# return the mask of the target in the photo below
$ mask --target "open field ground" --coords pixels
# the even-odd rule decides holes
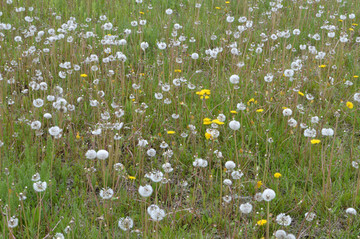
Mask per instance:
[[[276,238],[280,239],[309,238],[358,238],[360,234],[360,219],[357,212],[360,208],[360,50],[360,0],[294,0],[256,1],[184,0],[180,1],[160,0],[155,1],[143,0],[1,0],[0,8],[0,238],[236,238]]]

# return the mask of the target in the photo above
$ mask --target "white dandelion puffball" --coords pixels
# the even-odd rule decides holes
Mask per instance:
[[[114,193],[114,191],[110,188],[106,189],[102,189],[100,192],[100,197],[103,199],[108,199],[112,198],[112,197]]]
[[[151,157],[154,157],[156,154],[156,150],[152,148],[148,150],[147,151],[147,155]]]
[[[308,211],[306,214],[305,212],[305,219],[310,222],[313,221],[316,216],[316,214],[312,212],[309,213]]]
[[[227,186],[231,186],[232,185],[232,181],[230,179],[226,179],[222,182]]]
[[[283,239],[287,238],[287,233],[283,230],[277,230],[275,233],[275,237],[280,239],[281,238],[285,238]]]
[[[268,202],[274,199],[276,195],[274,191],[275,190],[269,189],[265,189],[263,193],[262,192],[262,196],[263,200],[268,201]]]
[[[353,98],[354,100],[355,101],[356,101],[360,103],[360,93],[355,93]]]
[[[33,186],[34,190],[37,192],[41,192],[45,191],[47,187],[47,183],[45,182],[38,181],[34,183]]]
[[[229,170],[233,170],[236,166],[236,164],[232,161],[227,161],[225,164],[226,169]]]
[[[251,212],[253,207],[250,203],[244,203],[246,204],[241,204],[240,207],[240,209],[242,213],[247,214]]]
[[[100,160],[104,160],[108,158],[109,156],[109,155],[108,151],[104,150],[99,150],[98,152],[97,150],[96,157]]]
[[[157,208],[159,209],[156,209],[152,211],[151,210],[150,217],[155,221],[159,221],[163,220],[163,219],[166,215],[165,211],[163,209]]]
[[[357,213],[357,211],[353,208],[347,208],[346,211],[346,213],[352,215],[356,215]]]
[[[288,108],[287,108],[283,110],[283,115],[286,116],[291,116],[292,114],[292,110]]]
[[[11,220],[8,220],[8,227],[11,228],[15,228],[18,224],[18,218],[17,218],[14,216],[9,219]]]
[[[97,156],[97,152],[94,150],[89,150],[85,153],[85,157],[88,159],[92,159],[91,160],[96,158]]]
[[[199,57],[198,53],[192,53],[191,58],[195,60],[199,58]]]
[[[50,128],[49,129],[49,134],[53,136],[58,136],[62,131],[58,126],[54,126]]]
[[[290,216],[288,215],[284,215],[286,214],[283,213],[279,214],[276,218],[276,222],[280,225],[284,226],[288,226],[290,225],[292,220]]]
[[[321,131],[322,135],[325,136],[333,136],[334,134],[334,130],[330,128],[323,128]]]
[[[125,217],[127,218],[120,218],[118,224],[119,228],[123,230],[123,231],[127,231],[131,229],[133,226],[133,220],[129,217]]]
[[[65,239],[64,235],[61,233],[56,233],[53,238],[56,239]]]
[[[229,125],[230,129],[235,130],[235,131],[240,129],[240,122],[236,121],[237,120],[234,120],[230,121]]]
[[[234,84],[238,84],[240,79],[238,75],[234,75],[230,76],[230,80],[229,78],[230,82],[230,83]]]
[[[151,185],[147,185],[143,186],[140,186],[138,190],[139,194],[143,197],[147,197],[151,196],[151,195],[153,192],[153,187],[152,189]]]
[[[48,119],[52,118],[52,115],[49,113],[45,113],[44,116],[44,118]]]

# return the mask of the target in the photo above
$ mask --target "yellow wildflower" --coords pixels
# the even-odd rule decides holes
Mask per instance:
[[[225,123],[220,121],[221,120],[215,119],[211,121],[213,122],[211,123],[215,123],[219,125],[223,125]]]
[[[76,139],[80,139],[79,131],[78,133],[77,131],[76,138]]]
[[[276,178],[280,178],[282,175],[278,172],[274,174],[275,179]]]
[[[303,95],[305,94],[300,91],[298,91],[298,94],[302,96],[305,96]]]
[[[256,185],[257,188],[259,188],[263,185],[262,181],[258,181]]]
[[[353,103],[348,101],[347,103],[346,101],[346,105],[349,109],[353,109]]]
[[[167,131],[167,134],[170,135],[175,134],[175,131]]]
[[[135,180],[137,178],[133,176],[128,175],[130,176],[127,177],[131,180]]]
[[[205,138],[208,139],[212,139],[213,137],[210,133],[206,132],[205,134]]]
[[[311,144],[319,144],[321,141],[322,140],[316,139],[312,139],[311,142]]]
[[[181,73],[181,69],[175,69],[174,72],[179,73]]]
[[[237,114],[237,111],[233,110],[231,111],[230,112],[230,113],[235,114]]]
[[[267,222],[267,220],[263,219],[258,221],[257,220],[257,224],[260,226],[262,226],[266,224]]]
[[[257,109],[256,112],[263,112],[265,110],[263,109]]]
[[[87,77],[89,75],[85,74],[82,74],[79,76],[83,77]]]

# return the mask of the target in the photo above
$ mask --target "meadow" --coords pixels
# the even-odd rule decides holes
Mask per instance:
[[[1,0],[0,6],[0,238],[257,238],[273,239],[316,238],[360,238],[360,220],[357,212],[360,208],[360,64],[360,1],[356,0],[236,0],[180,0],[83,0]]]

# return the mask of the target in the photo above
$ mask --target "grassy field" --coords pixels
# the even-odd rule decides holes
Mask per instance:
[[[158,1],[140,0],[23,0],[1,0],[0,6],[0,207],[1,213],[0,238],[267,238],[360,238],[360,220],[356,210],[360,210],[360,79],[359,51],[360,37],[360,1],[354,0],[231,1],[209,0]]]

